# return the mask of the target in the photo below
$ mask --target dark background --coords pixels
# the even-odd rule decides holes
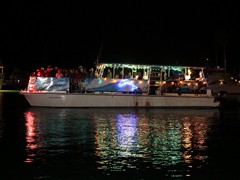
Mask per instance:
[[[153,2],[140,0],[124,1],[49,1],[7,1],[3,0],[1,3],[1,26],[0,57],[8,73],[14,68],[16,68],[27,71],[35,71],[36,68],[43,67],[50,65],[60,67],[74,67],[83,66],[94,67],[94,63],[100,54],[99,62],[153,64],[177,65],[206,66],[219,66],[224,67],[224,51],[228,71],[239,73],[240,43],[240,25],[239,3],[228,1],[224,2],[216,1],[207,2],[203,1],[175,1],[166,2],[160,1]]]

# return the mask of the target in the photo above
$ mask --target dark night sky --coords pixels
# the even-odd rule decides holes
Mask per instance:
[[[177,65],[193,65],[200,66],[205,65],[207,57],[209,60],[209,64],[223,66],[224,43],[226,48],[226,56],[228,68],[239,72],[240,44],[239,42],[240,38],[240,11],[238,2],[225,1],[225,3],[218,1],[210,3],[201,1],[192,3],[184,1],[172,1],[168,3],[160,1],[153,2],[140,0],[124,1],[92,1],[81,3],[83,1],[75,1],[79,3],[68,1],[23,1],[8,1],[4,0],[2,6],[4,13],[1,22],[1,30],[0,57],[7,68],[14,67],[25,70],[35,70],[35,68],[48,65],[57,66],[72,67],[81,65],[88,66],[93,66],[102,44],[100,62],[156,64]]]

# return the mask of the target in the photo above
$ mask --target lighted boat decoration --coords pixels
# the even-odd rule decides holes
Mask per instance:
[[[72,79],[69,77],[58,78],[52,77],[30,77],[28,87],[26,91],[20,91],[20,94],[24,95],[31,106],[54,107],[189,107],[187,108],[196,107],[211,108],[220,106],[220,102],[213,97],[210,90],[208,90],[203,70],[203,67],[164,66],[158,65],[114,64],[102,63],[97,66],[95,71],[96,77],[92,78],[87,78],[82,82],[80,84],[78,88],[73,88]],[[108,76],[108,71],[111,71],[111,77]]]

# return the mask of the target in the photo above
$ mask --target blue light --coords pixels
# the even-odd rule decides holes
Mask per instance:
[[[132,81],[128,79],[123,79],[125,80],[121,80],[118,84],[118,87],[121,89],[125,87],[126,86],[130,86],[131,87],[131,91],[133,91],[137,89],[138,88]]]

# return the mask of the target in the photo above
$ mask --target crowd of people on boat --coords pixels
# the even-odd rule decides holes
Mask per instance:
[[[50,64],[47,68],[42,67],[37,69],[36,70],[36,71],[32,73],[32,76],[41,77],[54,77],[58,78],[63,77],[69,77],[74,81],[85,81],[87,77],[88,78],[94,78],[98,77],[98,73],[93,69],[95,68],[89,68],[87,71],[87,68],[82,66],[78,66],[77,68],[60,68],[56,67],[52,68]],[[143,76],[141,72],[140,71],[133,75],[132,72],[126,72],[126,75],[123,70],[121,70],[113,76],[112,70],[108,68],[102,77],[105,78],[109,78],[122,79],[126,78],[131,79],[135,79],[142,80],[143,78]]]
[[[113,74],[111,70],[111,69],[108,68],[106,74],[105,73],[103,77],[108,78],[123,79],[135,79],[142,80],[143,78],[142,73],[140,71],[136,73],[135,77],[130,71],[125,73],[124,72],[123,70],[120,70],[118,74],[117,72],[114,77]]]
[[[81,88],[82,87],[81,84],[88,78],[93,78],[97,76],[93,68],[91,68],[87,70],[87,68],[82,66],[78,66],[77,68],[63,68],[53,67],[50,65],[45,68],[43,67],[36,69],[36,71],[32,73],[32,76],[41,77],[54,77],[58,78],[69,77],[70,79],[70,90],[73,91],[82,91]]]
[[[94,76],[94,72],[93,68],[90,68],[88,72],[86,67],[80,66],[76,68],[60,68],[56,67],[52,68],[50,64],[47,68],[42,67],[37,69],[36,70],[36,71],[32,73],[32,76],[43,77],[57,77],[55,78],[64,77],[74,77],[84,79],[91,76]]]
[[[32,74],[32,76],[41,77],[53,77],[58,78],[69,77],[70,79],[70,91],[76,92],[75,91],[81,92],[84,91],[82,87],[84,87],[83,85],[86,79],[89,78],[94,78],[98,77],[98,75],[97,71],[92,68],[87,69],[89,68],[83,66],[79,66],[76,68],[63,68],[53,67],[50,65],[45,68],[44,67],[38,68]],[[131,72],[127,72],[127,74],[124,74],[123,70],[121,70],[113,76],[112,70],[108,68],[102,76],[104,77],[102,78],[110,78],[121,79],[126,78],[133,79],[133,77],[132,73]],[[142,80],[143,78],[142,73],[138,72],[134,77],[136,79]]]

